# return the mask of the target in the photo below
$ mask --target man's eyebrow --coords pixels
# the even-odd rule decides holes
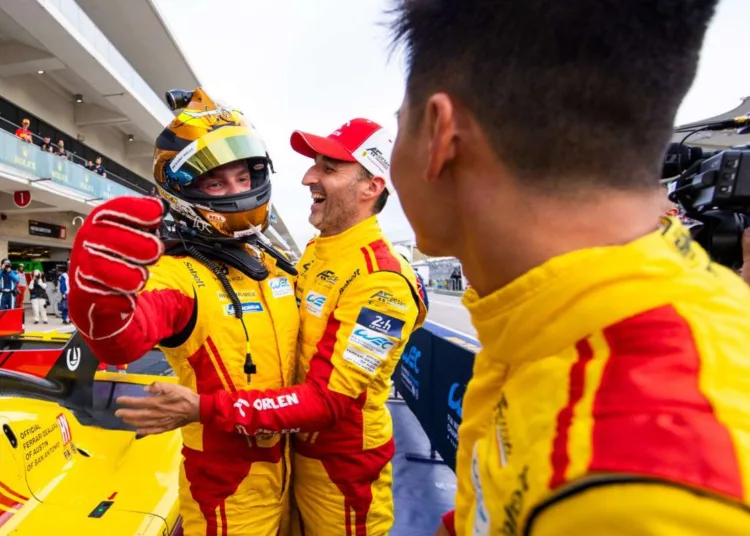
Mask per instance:
[[[324,155],[321,155],[321,161],[325,163],[330,165],[337,166],[339,162],[339,161],[328,157]]]

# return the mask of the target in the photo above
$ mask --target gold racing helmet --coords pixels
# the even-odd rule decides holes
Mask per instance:
[[[153,174],[157,184],[157,191],[169,204],[172,218],[191,227],[200,235],[206,237],[221,235],[236,238],[253,234],[253,226],[261,232],[268,227],[271,196],[270,173],[273,167],[264,142],[253,125],[245,122],[239,110],[214,102],[201,87],[191,92],[177,90],[167,91],[166,100],[172,110],[182,109],[179,115],[167,126],[156,140],[154,157]],[[222,165],[239,161],[246,161],[250,173],[251,187],[249,191],[231,195],[213,196],[202,192],[196,187],[199,177]]]

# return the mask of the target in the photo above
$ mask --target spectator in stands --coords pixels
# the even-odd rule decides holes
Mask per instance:
[[[68,154],[66,150],[65,149],[63,140],[59,140],[57,146],[55,153],[56,154],[60,157],[64,159],[68,159]]]
[[[41,148],[42,151],[55,152],[55,148],[51,141],[50,137],[49,136],[45,136],[42,141]]]
[[[93,162],[89,160],[86,164],[85,167],[87,170],[94,172],[95,170],[95,166]]]
[[[750,289],[733,272],[713,263],[677,218],[658,219],[664,204],[658,181],[676,113],[695,76],[702,43],[718,0],[599,1],[595,0],[399,0],[394,28],[398,40],[406,44],[407,77],[392,160],[392,179],[421,251],[428,255],[458,257],[472,286],[463,296],[482,345],[462,402],[456,469],[458,481],[455,516],[447,514],[439,534],[608,535],[661,534],[745,536],[750,525],[748,485],[750,413]]]
[[[0,310],[8,310],[14,308],[14,301],[18,279],[18,275],[12,271],[11,263],[8,259],[4,259],[0,265]]]
[[[33,314],[34,318],[34,324],[38,324],[40,320],[40,316],[44,324],[48,324],[48,319],[46,311],[46,306],[48,301],[47,288],[47,284],[44,279],[43,275],[40,270],[37,269],[33,271],[33,276],[32,280],[29,284],[29,288]]]
[[[100,175],[104,176],[106,172],[105,168],[102,164],[102,157],[100,156],[96,158],[94,169],[94,172]]]
[[[28,143],[33,143],[33,137],[31,131],[29,130],[30,122],[29,118],[24,118],[22,122],[22,126],[18,128],[15,133],[16,137]]]

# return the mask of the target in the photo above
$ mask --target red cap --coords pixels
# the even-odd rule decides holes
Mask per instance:
[[[291,147],[297,152],[312,159],[318,154],[334,159],[349,162],[358,162],[374,175],[389,179],[390,161],[393,143],[391,137],[381,125],[367,119],[357,118],[348,122],[326,137],[298,131],[293,132],[290,139]]]

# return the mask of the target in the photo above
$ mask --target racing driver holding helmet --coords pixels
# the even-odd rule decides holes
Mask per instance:
[[[258,132],[244,122],[239,111],[215,104],[202,89],[190,93],[174,91],[167,98],[173,109],[184,108],[156,140],[154,174],[159,190],[177,224],[164,244],[156,235],[165,215],[165,205],[159,198],[118,197],[94,209],[76,236],[71,261],[70,316],[98,358],[109,364],[132,363],[158,344],[183,385],[200,394],[245,389],[276,389],[288,386],[293,373],[299,320],[292,279],[280,269],[285,260],[270,249],[256,230],[268,226],[270,203],[270,160]],[[287,442],[284,436],[269,434],[251,437],[211,429],[195,423],[182,427],[183,459],[180,474],[180,499],[184,533],[189,536],[216,534],[275,536],[280,528],[289,480]]]

